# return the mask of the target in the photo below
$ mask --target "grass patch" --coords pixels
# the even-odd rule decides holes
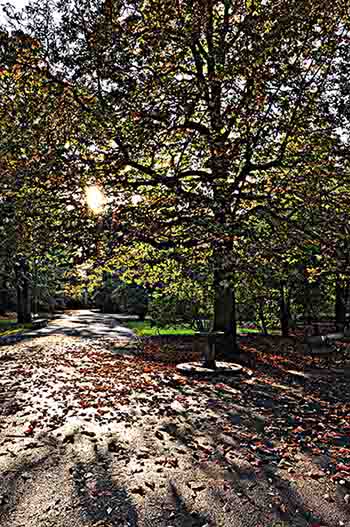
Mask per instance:
[[[193,335],[197,332],[189,325],[180,325],[173,327],[162,328],[158,328],[154,326],[151,326],[151,322],[148,320],[143,321],[123,321],[124,325],[135,332],[139,336],[147,336],[170,335]],[[261,330],[257,329],[243,328],[237,328],[238,333],[260,334]]]
[[[237,333],[246,334],[261,334],[261,330],[259,329],[246,328],[242,328],[238,327],[237,329]]]
[[[14,319],[0,319],[0,331],[5,328],[5,329],[14,325],[15,323],[16,325],[16,320]]]
[[[0,320],[0,337],[5,337],[12,336],[23,333],[24,330],[32,328],[32,324],[21,324],[17,325],[16,320]]]
[[[152,327],[150,321],[146,320],[147,321],[123,321],[124,325],[135,332],[139,336],[147,336],[170,335],[194,335],[195,331],[188,325],[176,326],[177,327],[162,328]]]

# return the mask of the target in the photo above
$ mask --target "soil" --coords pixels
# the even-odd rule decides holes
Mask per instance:
[[[217,375],[213,377],[194,379],[178,374],[175,364],[184,358],[180,347],[175,361],[162,362],[162,349],[153,342],[155,355],[144,357],[132,338],[87,338],[62,335],[36,336],[0,350],[0,523],[2,527],[135,527],[318,527],[350,526],[350,383],[333,372],[319,378],[298,377],[288,372],[292,367],[302,375],[306,364],[296,350],[292,356],[277,339],[272,347],[255,337],[245,341],[244,352],[256,355],[256,369],[244,368],[238,376]]]

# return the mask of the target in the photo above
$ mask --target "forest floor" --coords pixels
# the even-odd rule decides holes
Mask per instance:
[[[49,333],[0,348],[0,527],[260,527],[350,527],[350,382],[346,376],[329,368],[332,364],[318,362],[316,373],[310,369],[310,362],[296,351],[284,353],[277,338],[272,345],[257,337],[250,337],[243,346],[257,357],[256,368],[231,377],[187,378],[177,372],[175,363],[160,361],[161,355],[129,355],[133,343],[131,334],[110,335],[107,339],[93,333],[83,336]],[[336,357],[337,367],[349,352],[345,349]]]

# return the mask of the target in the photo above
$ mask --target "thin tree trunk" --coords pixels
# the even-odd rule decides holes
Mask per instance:
[[[17,294],[17,323],[32,323],[31,308],[31,287],[29,274],[29,270],[25,259],[22,257],[19,261],[16,268]]]
[[[345,286],[343,282],[337,274],[336,279],[336,289],[335,312],[335,317],[336,327],[338,331],[343,331],[345,326],[346,320],[346,290]]]
[[[268,329],[267,329],[265,317],[263,308],[263,304],[261,300],[259,300],[259,316],[261,323],[263,331],[264,336],[268,336]]]
[[[24,305],[23,288],[21,284],[17,284],[17,322],[20,324],[24,323],[25,319],[24,310]]]
[[[282,282],[280,285],[280,291],[281,295],[280,300],[280,316],[281,328],[282,336],[284,337],[288,337],[289,335],[289,324],[287,307],[285,299],[285,297],[284,286]]]
[[[32,290],[30,280],[28,276],[26,276],[24,282],[24,306],[25,310],[24,311],[24,323],[31,323],[32,321],[32,309],[31,311],[32,303]]]
[[[2,316],[6,314],[7,296],[7,291],[5,287],[5,283],[3,283],[0,287],[0,315],[2,315]]]
[[[305,278],[304,281],[304,322],[309,326],[313,325],[312,324],[312,305],[310,289],[310,285],[307,278]]]
[[[286,308],[289,321],[293,320],[292,319],[292,308],[291,310],[292,300],[293,286],[291,285],[287,290],[286,304]]]

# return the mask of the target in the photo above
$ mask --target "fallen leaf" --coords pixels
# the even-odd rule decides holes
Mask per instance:
[[[145,481],[145,485],[148,487],[153,491],[154,491],[155,487],[155,483],[153,482],[151,482]]]
[[[134,494],[140,494],[138,495],[144,496],[146,493],[144,488],[140,485],[132,488],[131,491]]]

